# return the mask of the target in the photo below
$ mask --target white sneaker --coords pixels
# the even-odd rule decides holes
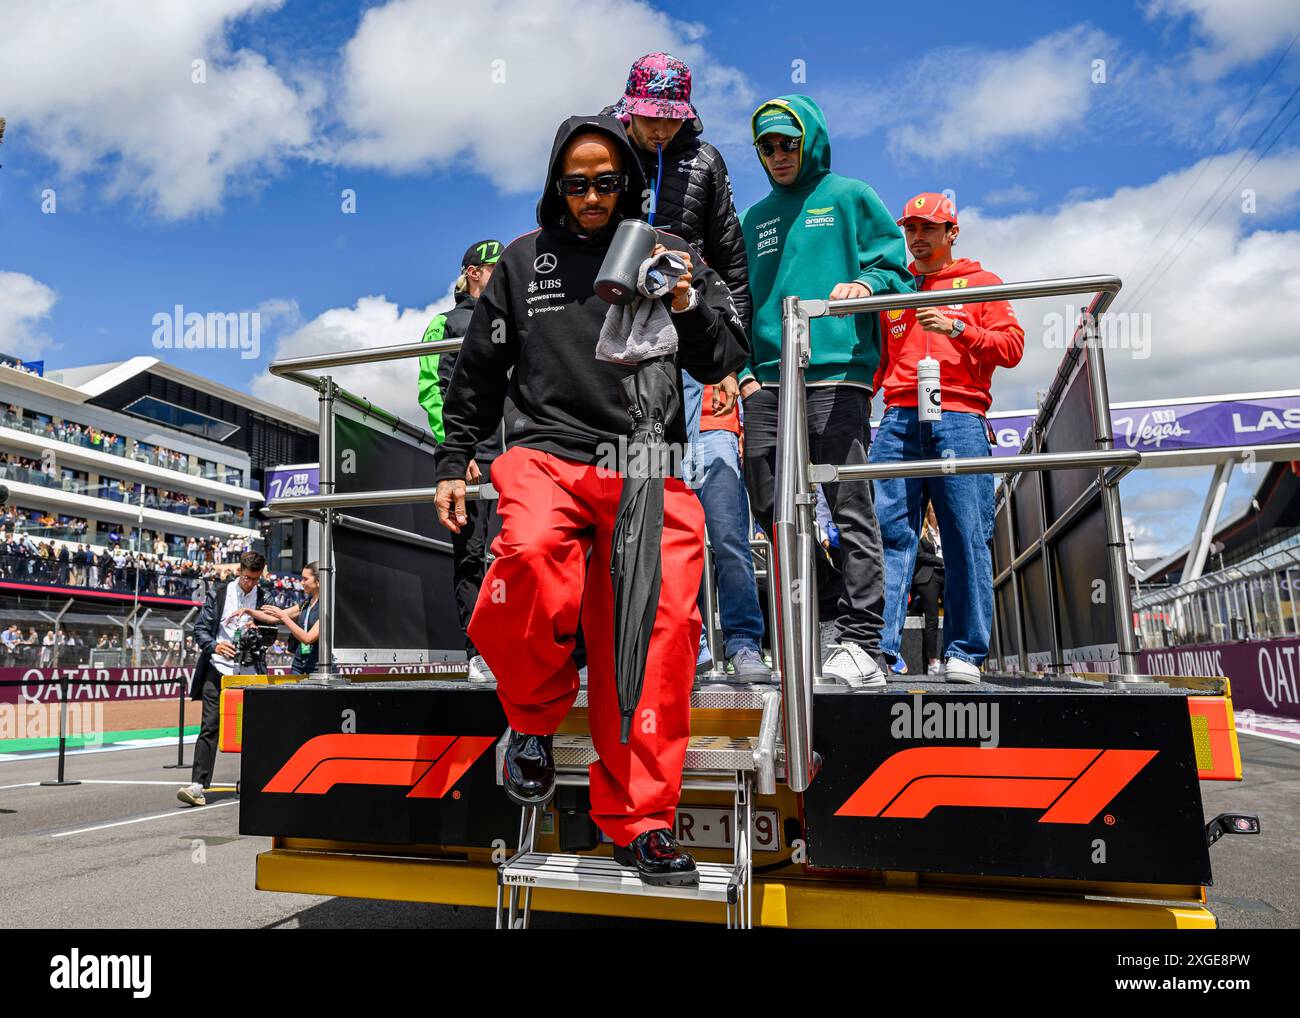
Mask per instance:
[[[978,665],[955,657],[950,657],[945,661],[944,670],[945,681],[977,684],[982,681],[981,669]]]
[[[942,661],[938,659],[930,661],[927,668],[927,675],[941,675],[944,671],[944,666]]]
[[[202,806],[206,805],[206,800],[204,795],[202,786],[196,783],[192,783],[189,785],[183,786],[178,790],[177,795],[178,800],[190,806]]]
[[[861,646],[851,643],[832,644],[822,663],[822,672],[825,677],[832,678],[845,685],[855,688],[877,687],[884,686],[886,682],[884,674],[879,665]]]
[[[481,655],[476,655],[469,660],[467,682],[482,682],[495,681],[495,676]]]

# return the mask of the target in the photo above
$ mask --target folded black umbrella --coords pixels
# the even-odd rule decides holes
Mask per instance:
[[[650,640],[654,625],[661,585],[661,544],[663,529],[664,480],[667,464],[665,428],[679,410],[678,375],[672,357],[645,360],[621,384],[632,421],[621,495],[613,532],[610,565],[614,599],[614,638],[617,692],[622,719],[621,742],[628,743],[633,717],[641,696]]]

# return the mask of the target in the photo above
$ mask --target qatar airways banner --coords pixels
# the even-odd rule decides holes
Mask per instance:
[[[1207,644],[1141,652],[1141,671],[1151,675],[1226,676],[1230,680],[1234,711],[1239,715],[1248,709],[1260,714],[1300,720],[1300,638],[1282,638],[1269,640]]]
[[[1212,399],[1173,403],[1112,405],[1111,415],[1116,448],[1136,450],[1145,453],[1300,442],[1300,392],[1272,396],[1251,396],[1234,399]],[[994,456],[1012,455],[1019,452],[1035,418],[1034,411],[995,414],[989,419],[997,440]],[[873,439],[879,422],[872,422]]]
[[[86,702],[124,700],[153,700],[179,697],[183,688],[187,694],[193,667],[151,667],[129,668],[76,667],[62,668],[12,668],[0,668],[0,703],[41,702],[59,702],[61,685],[66,681],[69,702]],[[466,673],[466,662],[448,662],[383,665],[340,665],[336,667],[337,674],[454,676]],[[288,667],[269,667],[268,672],[273,675],[290,674]]]
[[[59,702],[61,685],[66,681],[68,701],[75,702],[126,700],[147,700],[178,697],[181,688],[187,688],[193,667],[165,667],[111,668],[82,666],[63,668],[0,668],[0,703],[41,702]]]

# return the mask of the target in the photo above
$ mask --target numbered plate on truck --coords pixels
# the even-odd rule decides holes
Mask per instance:
[[[684,804],[677,808],[675,836],[684,849],[695,847],[729,849],[733,848],[734,823],[733,809],[726,807],[697,806]],[[779,820],[777,810],[755,809],[753,813],[753,851],[776,852],[780,850]]]

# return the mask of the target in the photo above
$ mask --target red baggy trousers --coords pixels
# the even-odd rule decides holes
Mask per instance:
[[[572,656],[580,617],[587,647],[589,728],[599,758],[589,769],[592,820],[615,844],[626,845],[643,831],[673,827],[689,730],[689,707],[701,622],[696,602],[702,571],[704,520],[699,500],[680,479],[665,479],[661,593],[649,649],[643,691],[627,745],[621,743],[613,643],[613,597],[609,566],[612,534],[622,487],[622,476],[533,449],[514,447],[495,460],[490,471],[503,526],[491,549],[495,557],[482,585],[469,628],[471,638],[497,679],[498,694],[512,730],[535,735],[554,734],[575,700],[580,681]]]

